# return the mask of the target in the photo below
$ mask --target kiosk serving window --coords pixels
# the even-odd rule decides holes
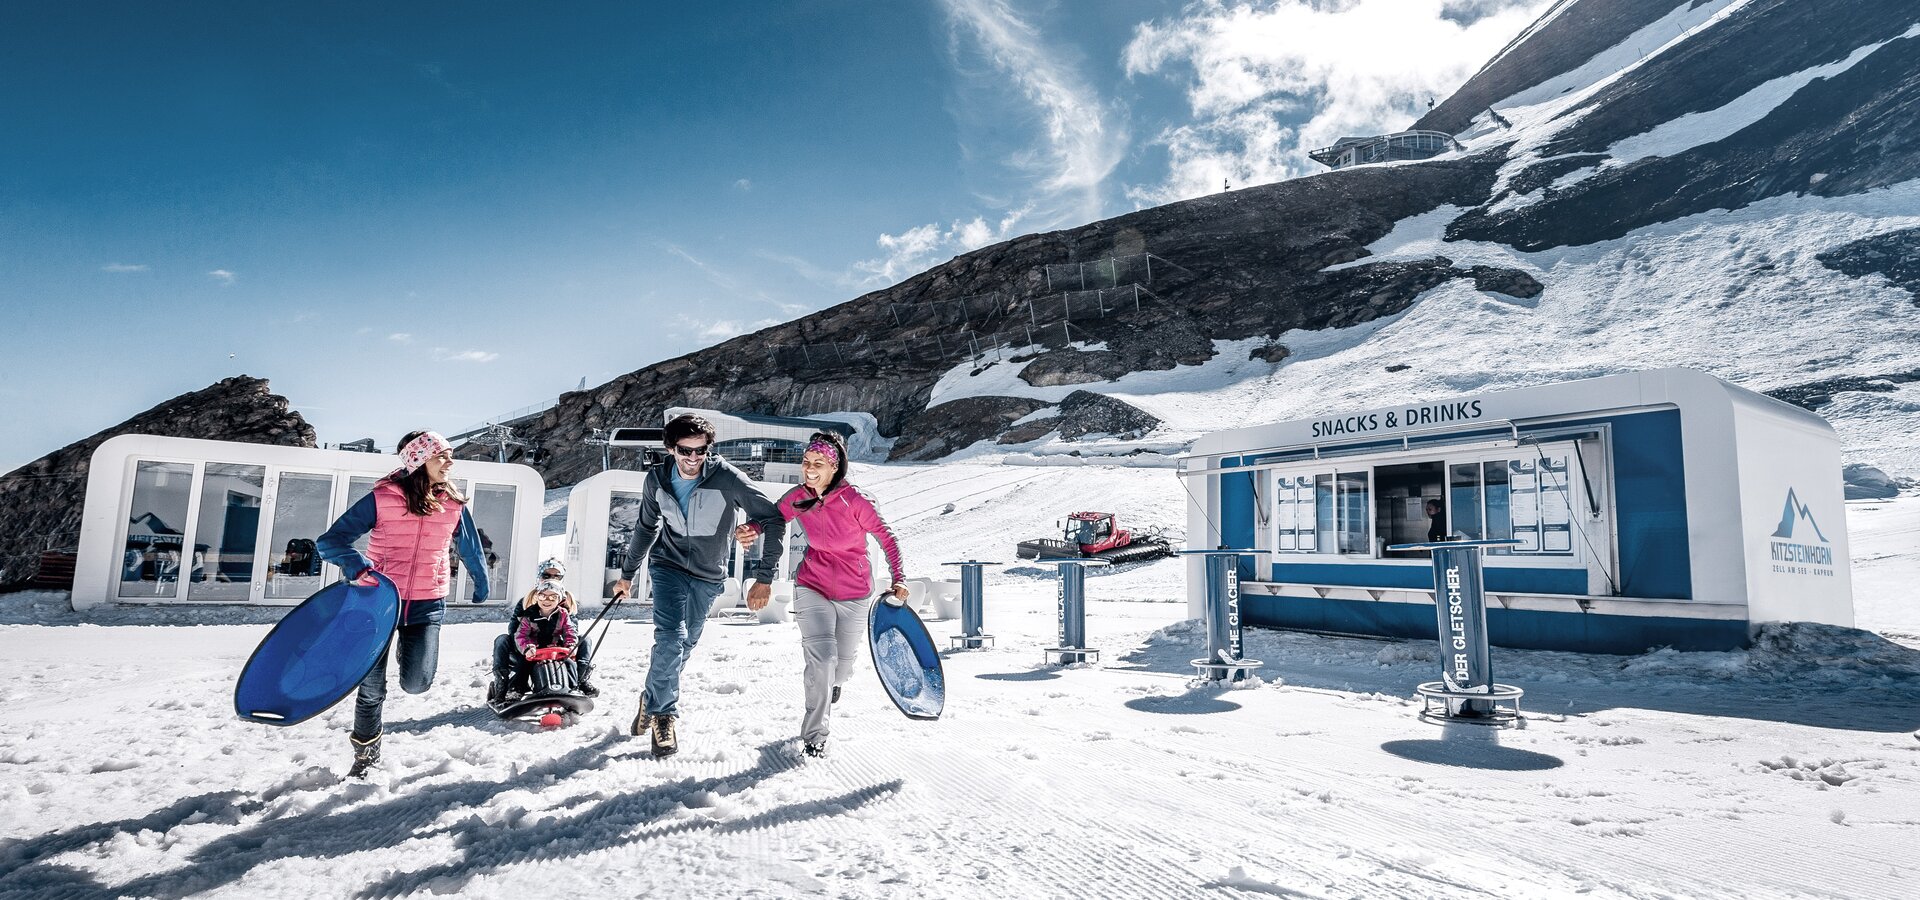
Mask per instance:
[[[1516,547],[1491,549],[1494,555],[1573,556],[1574,511],[1584,500],[1574,485],[1580,480],[1571,442],[1480,450],[1436,459],[1373,465],[1343,463],[1336,471],[1326,471],[1324,462],[1275,467],[1264,482],[1272,485],[1268,547],[1280,553],[1364,556],[1382,558],[1425,558],[1425,552],[1390,552],[1391,545],[1449,539],[1521,541]]]

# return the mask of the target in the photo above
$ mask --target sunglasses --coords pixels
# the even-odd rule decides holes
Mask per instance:
[[[676,444],[670,447],[675,453],[684,457],[693,458],[705,456],[710,452],[712,446],[708,445],[689,448],[684,445]]]

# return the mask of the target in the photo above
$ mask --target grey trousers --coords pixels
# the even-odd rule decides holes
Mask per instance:
[[[850,680],[866,642],[865,635],[872,597],[847,600],[829,600],[810,588],[795,585],[794,614],[800,631],[805,664],[804,681],[805,712],[802,721],[802,738],[809,742],[824,741],[828,737],[832,687]]]

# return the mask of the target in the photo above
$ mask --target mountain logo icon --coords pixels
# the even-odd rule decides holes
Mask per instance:
[[[1812,529],[1814,537],[1822,544],[1830,543],[1815,521],[1808,507],[1799,501],[1791,486],[1786,497],[1781,520],[1776,530],[1772,533],[1773,537],[1788,540],[1792,540],[1800,523],[1804,522],[1805,526]]]

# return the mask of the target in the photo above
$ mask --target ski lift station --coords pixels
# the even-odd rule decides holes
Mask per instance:
[[[1693,370],[1663,369],[1429,402],[1396,402],[1374,408],[1216,432],[1198,439],[1182,473],[1190,490],[1188,533],[1213,538],[1205,545],[1265,551],[1241,560],[1240,612],[1246,624],[1412,638],[1434,637],[1433,576],[1425,551],[1393,552],[1387,547],[1436,539],[1516,540],[1486,556],[1484,577],[1491,641],[1502,646],[1634,654],[1656,646],[1710,651],[1748,645],[1751,625],[1772,620],[1854,625],[1839,438],[1822,417]],[[1188,604],[1193,617],[1203,616],[1199,561],[1192,560]]]
[[[319,561],[314,541],[377,481],[401,465],[395,455],[141,435],[120,435],[103,442],[92,454],[75,569],[72,606],[81,609],[117,603],[243,603],[293,606],[341,576],[334,566]],[[462,460],[455,465],[453,481],[464,494],[490,560],[492,603],[504,603],[533,587],[532,563],[538,551],[544,485],[538,471],[523,465]],[[456,577],[454,596],[467,601],[473,594],[471,574],[462,570]]]

